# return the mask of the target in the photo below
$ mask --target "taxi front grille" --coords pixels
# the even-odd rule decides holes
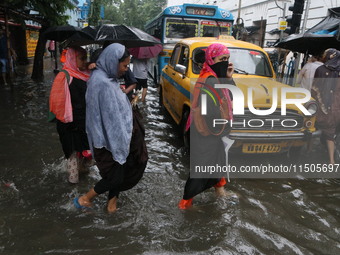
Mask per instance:
[[[298,131],[302,129],[304,125],[304,117],[296,112],[297,111],[287,110],[286,115],[281,115],[281,111],[280,109],[269,115],[263,116],[256,115],[247,110],[246,109],[244,115],[234,115],[232,123],[232,130],[266,131]]]

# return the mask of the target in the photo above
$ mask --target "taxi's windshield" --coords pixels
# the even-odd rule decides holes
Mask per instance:
[[[249,75],[255,75],[269,77],[273,76],[267,57],[262,52],[249,49],[233,48],[229,48],[230,52],[230,57],[229,61],[234,64],[235,71],[233,72],[237,73]],[[204,61],[204,53],[203,48],[198,48],[194,50],[192,59],[193,63],[192,68],[193,66],[193,73],[198,74],[200,73],[201,68]]]

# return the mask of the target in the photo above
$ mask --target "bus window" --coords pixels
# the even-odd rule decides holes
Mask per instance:
[[[169,61],[170,66],[175,67],[175,65],[176,65],[179,53],[180,53],[181,45],[177,45],[174,49],[171,56],[170,63]]]
[[[215,27],[209,26],[203,26],[203,31],[202,36],[205,37],[217,37],[221,34],[230,34],[227,28],[220,28],[216,26]]]
[[[217,23],[214,21],[201,21],[201,36],[206,37],[217,37],[221,34],[222,34],[230,35],[231,33],[231,29],[230,31],[231,25],[231,24],[227,22],[218,22],[218,26]]]
[[[178,38],[197,37],[198,35],[198,20],[193,20],[173,19],[167,19],[166,22],[166,31],[165,36],[168,38]]]

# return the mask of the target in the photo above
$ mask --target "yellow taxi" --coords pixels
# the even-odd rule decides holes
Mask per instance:
[[[230,51],[230,62],[234,64],[235,71],[233,77],[237,90],[244,95],[244,101],[233,101],[234,118],[230,136],[235,141],[231,150],[246,153],[278,153],[287,151],[296,152],[314,136],[320,135],[315,128],[315,115],[318,105],[310,96],[303,104],[293,103],[295,98],[300,102],[305,95],[298,89],[276,81],[275,74],[267,53],[260,46],[237,40],[229,36],[223,39],[198,37],[183,39],[175,45],[171,58],[160,74],[160,101],[183,131],[190,112],[190,97],[204,61],[204,49],[213,43],[220,43],[226,45]],[[269,115],[260,113],[275,107],[274,101],[276,101],[276,107]],[[243,113],[235,114],[235,108],[240,109],[240,103],[244,109]],[[249,94],[250,92],[252,101],[248,102]]]

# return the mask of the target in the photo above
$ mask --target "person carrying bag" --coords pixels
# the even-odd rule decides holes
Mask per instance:
[[[187,132],[190,127],[190,155],[191,171],[197,166],[201,166],[218,165],[222,166],[226,164],[227,160],[227,152],[226,147],[231,147],[225,145],[224,139],[230,131],[230,126],[226,124],[214,127],[213,122],[214,119],[221,119],[232,120],[232,108],[231,95],[228,89],[214,89],[215,84],[233,83],[232,76],[234,70],[233,64],[229,62],[230,53],[227,47],[218,43],[214,43],[209,46],[205,53],[205,61],[199,77],[195,85],[193,92],[192,109],[186,127]],[[183,198],[178,205],[180,209],[186,209],[192,206],[193,197],[207,189],[214,187],[217,195],[225,195],[224,185],[226,184],[225,178],[191,178],[190,175],[185,185]],[[206,94],[206,102],[207,114],[203,115],[201,111],[201,94]]]

